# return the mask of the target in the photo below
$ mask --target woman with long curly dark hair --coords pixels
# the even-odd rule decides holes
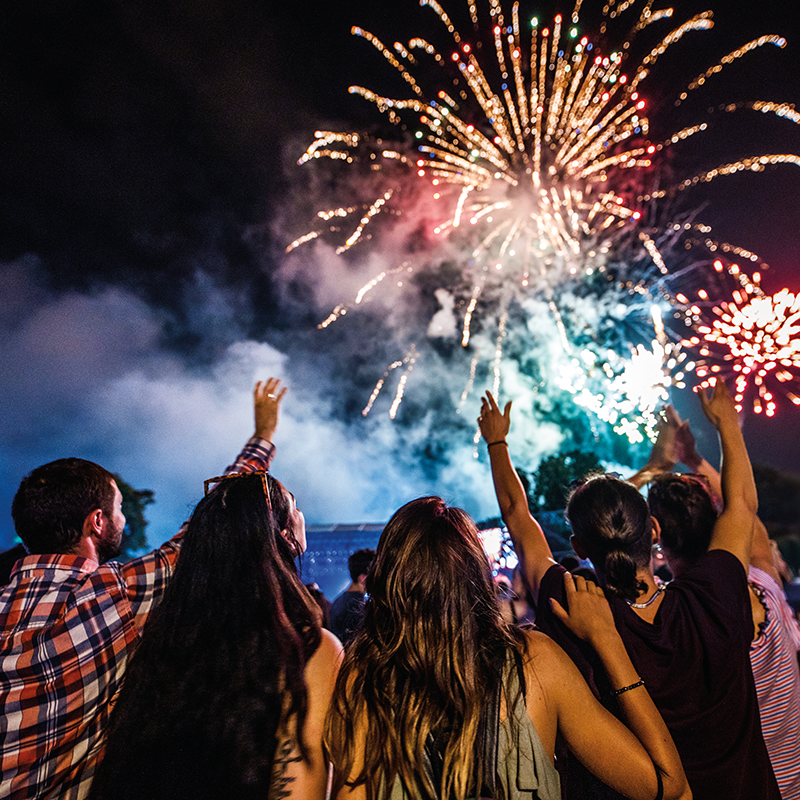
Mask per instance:
[[[559,606],[556,613],[597,647],[617,687],[630,729],[602,708],[563,651],[543,634],[514,627],[503,620],[487,559],[470,516],[435,496],[412,501],[397,511],[383,531],[367,584],[368,598],[364,622],[344,657],[326,727],[325,742],[334,766],[334,796],[343,799],[443,798],[461,800],[469,797],[538,798],[542,800],[561,798],[559,779],[553,763],[556,735],[561,735],[591,770],[633,798],[690,798],[678,756],[663,723],[626,655],[601,591],[581,578],[569,584],[570,614]]]
[[[335,637],[320,628],[318,609],[298,577],[294,559],[305,549],[305,524],[291,494],[267,473],[260,472],[222,478],[198,505],[189,521],[175,575],[158,609],[154,612],[132,661],[111,722],[106,752],[92,787],[91,798],[121,800],[256,798],[324,798],[329,773],[321,749],[322,729],[341,648]]]

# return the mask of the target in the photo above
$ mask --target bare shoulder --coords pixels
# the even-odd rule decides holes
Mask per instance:
[[[560,703],[559,678],[572,664],[560,646],[546,635],[537,631],[525,631],[525,650],[524,669],[526,689],[526,706],[528,715],[533,724],[552,763],[558,727],[558,710]]]
[[[546,694],[552,697],[560,691],[565,685],[569,685],[581,677],[578,669],[564,650],[555,641],[545,634],[537,631],[525,631],[526,643],[526,661],[525,665],[526,679],[535,676],[536,680]]]
[[[326,675],[336,676],[343,654],[343,648],[337,637],[328,630],[323,629],[320,644],[306,665],[307,682],[312,685],[320,680],[324,680]]]
[[[339,639],[333,633],[328,630],[323,628],[321,631],[321,639],[320,644],[312,659],[318,657],[324,661],[333,660],[338,662],[341,658],[343,653],[343,647]]]
[[[531,630],[523,630],[526,643],[526,654],[531,661],[542,662],[546,663],[551,662],[557,664],[564,659],[572,663],[564,651],[555,641],[545,634],[539,631]]]

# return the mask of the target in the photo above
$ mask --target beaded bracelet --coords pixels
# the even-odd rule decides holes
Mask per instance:
[[[618,696],[626,692],[644,685],[645,683],[643,679],[639,679],[637,682],[614,691],[614,695]]]

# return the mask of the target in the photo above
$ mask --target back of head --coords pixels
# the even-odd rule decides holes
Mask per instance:
[[[394,514],[382,533],[366,585],[369,596],[362,628],[347,650],[334,697],[334,711],[329,717],[326,737],[337,771],[346,775],[352,763],[355,720],[368,727],[369,748],[360,778],[373,797],[382,779],[391,783],[398,774],[408,786],[422,788],[421,764],[410,762],[409,754],[420,753],[428,732],[452,729],[444,754],[443,796],[462,797],[482,768],[474,752],[478,721],[490,693],[499,685],[508,651],[521,651],[521,635],[503,623],[488,560],[479,541],[475,524],[463,510],[447,506],[439,497],[425,497],[406,504]]]
[[[367,608],[368,622],[380,629],[382,636],[392,636],[409,647],[430,649],[432,658],[441,652],[442,635],[449,641],[459,636],[463,625],[473,625],[477,618],[471,611],[494,614],[496,593],[488,560],[479,540],[474,522],[463,510],[449,506],[439,497],[424,497],[406,504],[394,514],[382,533],[366,586],[371,601]],[[430,641],[421,641],[421,633],[432,635]],[[418,620],[429,619],[421,630]]]
[[[307,707],[303,673],[308,659],[320,643],[319,612],[298,578],[291,549],[267,505],[260,474],[225,479],[198,504],[188,526],[174,576],[159,607],[152,614],[132,662],[112,719],[106,754],[93,785],[93,798],[202,798],[267,796],[279,733],[284,725],[301,731]]]
[[[365,548],[356,551],[349,556],[348,561],[348,570],[352,581],[357,582],[361,576],[368,574],[375,557],[376,551],[373,549]]]
[[[77,458],[64,458],[38,467],[23,479],[12,503],[11,511],[17,533],[29,552],[35,554],[72,552],[78,544],[83,534],[83,525],[88,515],[99,508],[108,516],[112,516],[114,498],[113,475],[96,463]]]
[[[707,552],[718,515],[711,495],[706,484],[697,476],[681,474],[667,474],[655,478],[648,488],[648,503],[652,516],[658,520],[661,528],[660,540],[669,555],[689,562],[694,561]]]
[[[636,578],[638,569],[649,564],[652,544],[652,523],[645,500],[633,485],[610,475],[598,475],[587,480],[573,491],[568,500],[567,515],[574,536],[593,562],[599,578],[610,594],[632,600],[636,598],[643,587],[643,582]]]

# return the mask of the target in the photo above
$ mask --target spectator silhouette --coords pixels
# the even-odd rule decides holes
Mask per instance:
[[[217,800],[224,797],[245,800],[270,797],[324,799],[329,771],[321,747],[322,729],[342,646],[329,632],[320,630],[320,611],[298,576],[294,558],[306,548],[303,519],[286,489],[274,478],[262,472],[224,477],[197,506],[189,522],[175,576],[148,625],[111,718],[106,752],[91,789],[90,800]]]
[[[666,590],[654,580],[650,550],[658,535],[658,525],[651,519],[646,502],[633,485],[610,475],[592,477],[572,492],[567,508],[573,547],[579,557],[591,559],[612,606],[615,621],[635,667],[650,688],[678,747],[695,800],[768,798],[778,800],[779,792],[763,739],[749,658],[752,623],[746,573],[756,507],[755,484],[733,401],[723,382],[718,381],[711,397],[699,392],[702,408],[719,433],[724,454],[723,479],[725,509],[714,524],[711,550],[698,565],[674,580]],[[540,526],[530,515],[524,492],[511,463],[506,440],[510,424],[510,402],[502,413],[489,392],[482,403],[479,424],[489,447],[493,477],[501,512],[511,534],[527,581],[537,601],[537,626],[564,647],[600,697],[608,697],[610,687],[593,654],[571,634],[551,608],[552,602],[566,603],[563,566],[556,564]],[[565,758],[558,760],[566,774],[567,794],[585,795],[596,789],[579,765]]]
[[[567,575],[564,584],[569,599],[569,614],[559,605],[554,612],[574,633],[595,645],[620,699],[630,730],[598,703],[566,654],[545,635],[504,623],[488,562],[474,523],[464,511],[448,506],[437,496],[411,501],[396,512],[383,531],[366,584],[369,596],[363,623],[345,654],[324,736],[334,765],[333,796],[340,800],[397,800],[408,797],[503,797],[507,800],[560,800],[561,790],[552,758],[556,737],[562,737],[591,770],[631,798],[646,800],[665,798],[690,798],[686,780],[668,732],[630,662],[602,593],[595,585]]]
[[[375,555],[375,549],[364,548],[352,553],[348,559],[348,569],[351,580],[350,585],[332,602],[330,610],[330,618],[331,630],[345,646],[351,641],[363,617],[365,597],[365,581]]]

